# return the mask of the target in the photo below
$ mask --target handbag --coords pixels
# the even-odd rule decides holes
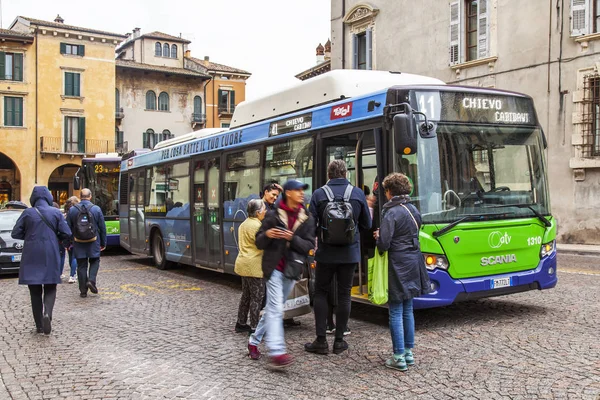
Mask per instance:
[[[384,252],[382,255],[376,248],[374,257],[368,260],[368,298],[373,304],[382,305],[388,302],[388,253]]]
[[[297,252],[288,248],[285,258],[284,275],[286,278],[298,281],[302,278],[302,275],[304,271],[308,256],[304,254]]]
[[[308,279],[304,278],[296,282],[285,303],[284,304],[284,319],[288,319],[304,315],[310,313],[311,311],[308,284]]]

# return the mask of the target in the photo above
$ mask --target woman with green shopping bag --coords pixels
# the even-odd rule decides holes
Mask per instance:
[[[383,207],[380,229],[373,233],[377,243],[378,252],[388,252],[388,292],[389,322],[393,346],[393,357],[386,361],[384,366],[406,372],[408,365],[414,365],[414,357],[412,351],[414,344],[414,331],[413,298],[426,294],[430,292],[430,283],[419,244],[419,231],[422,223],[420,213],[410,202],[409,194],[412,190],[411,184],[407,177],[400,173],[392,173],[385,178],[382,185],[388,202]]]

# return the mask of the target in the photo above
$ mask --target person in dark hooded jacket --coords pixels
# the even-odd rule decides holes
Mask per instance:
[[[24,244],[19,273],[19,284],[26,284],[29,288],[34,319],[38,333],[50,334],[57,285],[61,282],[62,265],[60,263],[60,246],[68,246],[71,232],[59,209],[52,207],[53,197],[46,186],[35,186],[30,199],[32,207],[24,210],[14,226],[12,233],[12,238],[24,240]]]
[[[383,188],[388,202],[383,205],[381,224],[380,229],[374,232],[374,236],[377,241],[377,249],[381,252],[388,251],[388,295],[389,323],[393,347],[393,356],[385,362],[385,366],[389,368],[406,371],[409,365],[414,365],[414,357],[412,351],[414,344],[415,330],[413,308],[413,298],[426,294],[430,292],[430,282],[420,248],[419,233],[422,222],[420,213],[414,205],[410,204],[409,194],[412,190],[411,184],[407,177],[400,173],[392,173],[383,180]]]

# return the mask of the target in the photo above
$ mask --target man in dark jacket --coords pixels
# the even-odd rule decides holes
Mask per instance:
[[[336,355],[346,350],[348,346],[343,337],[351,309],[350,298],[354,272],[361,257],[360,246],[360,231],[366,231],[370,229],[372,221],[364,192],[353,186],[349,201],[352,206],[353,216],[356,232],[353,244],[336,246],[323,243],[320,231],[323,224],[323,213],[329,200],[323,188],[317,189],[313,194],[309,210],[317,222],[318,244],[315,259],[317,265],[316,270],[314,304],[316,331],[317,338],[314,342],[305,344],[305,351],[321,354],[328,354],[329,348],[326,339],[326,329],[328,310],[328,294],[334,274],[337,278],[338,290],[338,298],[336,312],[336,324],[335,339],[333,351]],[[350,183],[346,178],[347,168],[344,160],[333,160],[328,167],[328,176],[329,180],[326,185],[332,190],[334,198],[342,199]]]
[[[43,186],[35,186],[30,199],[32,207],[24,210],[14,226],[11,236],[15,239],[24,239],[24,244],[19,273],[19,284],[26,284],[29,288],[34,319],[38,333],[51,334],[51,323],[56,294],[56,285],[60,283],[63,266],[60,262],[60,246],[67,246],[71,233],[59,209],[52,208],[53,198],[47,187]]]
[[[87,210],[92,217],[96,228],[96,240],[89,242],[81,242],[74,236],[73,249],[74,256],[77,260],[77,271],[80,294],[83,298],[87,297],[88,288],[94,294],[98,293],[96,282],[100,261],[100,255],[106,246],[106,227],[103,215],[101,209],[91,202],[91,192],[88,188],[81,189],[81,202],[70,208],[67,220],[69,226],[75,235],[78,216],[83,209]],[[88,264],[89,266],[89,277],[88,274]]]
[[[258,346],[266,333],[266,344],[271,357],[272,366],[277,368],[284,367],[292,363],[292,359],[286,352],[283,327],[283,306],[296,281],[284,277],[284,269],[286,262],[286,253],[289,248],[299,253],[306,254],[314,248],[315,234],[315,227],[314,220],[304,207],[304,190],[309,186],[297,180],[289,180],[283,187],[282,200],[276,203],[274,210],[269,211],[262,222],[262,225],[256,236],[256,247],[264,251],[262,262],[263,277],[267,280],[267,302],[264,313],[255,331],[250,337],[248,344],[249,356],[253,359],[261,358]]]

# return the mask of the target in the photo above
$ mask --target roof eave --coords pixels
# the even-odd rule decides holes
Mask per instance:
[[[11,42],[31,44],[35,41],[34,40],[33,36],[24,36],[14,35],[0,34],[0,39],[2,39],[2,41],[9,41]]]
[[[207,80],[212,78],[211,76],[198,73],[199,74],[190,74],[185,72],[169,71],[163,71],[155,69],[150,68],[146,68],[138,66],[118,64],[116,64],[116,68],[122,68],[134,70],[139,71],[152,72],[161,74],[174,75],[196,78],[207,79]]]
[[[9,29],[20,19],[27,22],[30,27],[40,28],[45,28],[49,30],[53,29],[57,30],[74,31],[86,33],[90,36],[93,35],[102,36],[110,39],[122,41],[128,37],[125,35],[118,34],[79,27],[72,26],[64,27],[60,27],[52,24],[48,22],[39,20],[33,21],[29,20],[24,17],[17,17]]]

